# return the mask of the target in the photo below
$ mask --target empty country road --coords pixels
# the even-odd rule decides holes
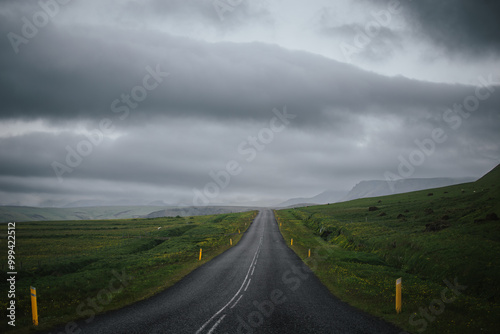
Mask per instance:
[[[176,333],[208,334],[216,333],[400,333],[399,329],[392,325],[358,310],[342,302],[332,295],[286,244],[280,233],[272,211],[267,209],[261,210],[238,244],[192,272],[174,286],[153,297],[118,310],[97,316],[89,324],[84,320],[78,322],[72,333]],[[50,333],[66,333],[64,326]]]

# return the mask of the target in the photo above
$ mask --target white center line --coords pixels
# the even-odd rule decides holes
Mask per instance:
[[[240,296],[234,304],[230,307],[231,309],[235,307],[238,302],[240,301],[243,296],[243,294],[241,295]]]
[[[224,314],[214,325],[210,330],[208,333],[208,334],[212,334],[214,331],[225,317],[226,315]]]
[[[257,254],[260,249],[260,244],[256,251],[250,265],[244,280],[242,284],[239,289],[227,304],[224,306],[218,311],[208,320],[198,329],[195,334],[197,334],[201,333],[204,328],[222,312],[226,309],[228,305],[230,305],[233,301],[239,294],[243,288],[250,274],[251,269],[254,264]],[[248,286],[249,282],[248,282],[247,287],[248,289]]]
[[[249,279],[247,285],[244,290],[244,291],[248,291],[247,290],[251,281],[251,279]]]

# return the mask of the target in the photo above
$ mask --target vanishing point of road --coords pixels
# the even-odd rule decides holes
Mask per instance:
[[[96,316],[89,324],[84,320],[77,322],[79,333],[103,334],[148,333],[198,334],[271,333],[392,333],[396,334],[401,332],[397,327],[356,309],[334,297],[301,260],[285,243],[271,210],[261,210],[238,244],[192,272],[175,285],[152,297],[121,309]],[[59,330],[55,329],[51,333],[65,332],[64,327]]]

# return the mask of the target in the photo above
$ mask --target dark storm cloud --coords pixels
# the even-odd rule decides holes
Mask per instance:
[[[90,180],[105,179],[111,181],[127,181],[176,186],[201,183],[203,179],[201,173],[205,174],[207,168],[202,168],[196,161],[208,161],[203,152],[215,153],[210,144],[199,139],[192,147],[181,147],[175,142],[183,137],[164,134],[162,130],[155,128],[155,132],[142,130],[131,135],[126,135],[117,141],[108,140],[97,146],[93,147],[91,154],[83,159],[71,177]],[[20,178],[24,176],[50,178],[56,187],[58,183],[51,165],[55,160],[65,164],[69,152],[75,152],[78,143],[89,139],[84,135],[76,135],[68,132],[60,134],[37,133],[0,139],[0,156],[2,160],[10,163],[0,164],[0,175]]]
[[[465,85],[426,82],[402,77],[389,77],[338,62],[311,52],[293,51],[280,46],[256,42],[210,42],[183,32],[196,22],[222,35],[263,23],[273,25],[273,19],[264,7],[254,7],[255,2],[243,1],[221,21],[211,1],[169,1],[152,0],[105,2],[113,11],[99,13],[100,7],[91,2],[73,2],[25,44],[15,53],[6,35],[9,31],[20,33],[22,16],[28,17],[38,10],[38,2],[0,2],[0,106],[0,126],[8,132],[0,135],[0,161],[0,187],[0,203],[39,203],[51,198],[61,199],[142,197],[180,201],[192,204],[193,188],[202,189],[211,179],[209,172],[223,170],[229,160],[241,162],[242,171],[215,202],[234,201],[234,193],[254,198],[291,196],[291,189],[298,195],[305,189],[313,194],[331,187],[347,189],[362,179],[382,178],[384,171],[397,169],[398,155],[406,156],[416,148],[415,140],[430,138],[433,129],[444,128],[448,138],[418,170],[416,176],[442,176],[446,167],[454,166],[455,176],[475,175],[498,155],[500,89],[498,72],[479,72],[473,84]],[[296,116],[251,162],[237,148],[267,127],[274,114],[272,108],[283,109]],[[102,119],[109,119],[114,129],[59,182],[52,165],[55,161],[67,165],[68,152],[89,139],[83,132],[97,130]],[[401,47],[402,32],[391,27],[381,29],[376,40],[361,52],[365,58],[389,57]],[[145,82],[156,87],[147,91],[147,97],[133,108],[123,100],[134,88],[144,86]],[[323,36],[352,35],[360,26],[339,23],[339,27],[324,26]],[[448,109],[467,102],[474,111],[449,114]],[[419,14],[430,2],[417,5],[412,1],[410,9]],[[160,80],[155,86],[153,71]],[[422,24],[419,31],[432,28]],[[40,121],[40,129],[33,129]]]
[[[403,12],[407,14],[407,19],[415,24],[417,29],[427,38],[431,39],[435,44],[446,49],[452,55],[460,54],[468,56],[486,56],[490,53],[500,54],[500,22],[498,18],[500,11],[500,2],[493,0],[480,0],[476,1],[462,0],[445,0],[441,1],[425,0],[405,1],[404,6],[408,8]]]
[[[331,123],[345,117],[346,113],[365,113],[377,106],[381,113],[395,113],[402,115],[411,112],[411,108],[435,108],[453,103],[469,92],[472,87],[426,83],[399,77],[389,78],[305,52],[290,51],[274,46],[258,43],[209,43],[174,37],[161,33],[140,34],[132,31],[113,31],[109,29],[70,29],[63,31],[52,29],[23,47],[29,49],[16,55],[7,46],[0,51],[1,66],[0,89],[2,100],[1,118],[32,118],[45,117],[53,120],[88,119],[98,120],[104,117],[123,116],[123,112],[114,112],[121,108],[129,109],[140,122],[155,116],[200,117],[221,120],[269,119],[272,108],[286,105],[300,116],[295,125]],[[157,89],[149,91],[146,99],[138,103],[137,109],[129,108],[121,98],[122,94],[130,95],[132,87],[143,85],[144,78],[153,68],[164,74]],[[499,100],[496,92],[495,98],[488,100],[483,107],[491,106]],[[112,109],[112,101],[120,100]]]
[[[232,6],[229,2],[222,1],[206,0],[175,0],[171,1],[155,0],[147,1],[130,1],[124,6],[125,10],[135,13],[139,12],[144,14],[148,17],[154,17],[180,19],[184,18],[202,20],[207,26],[215,28],[221,31],[232,30],[256,21],[271,23],[272,19],[265,5],[264,1],[234,1]]]
[[[358,48],[355,54],[358,56],[364,57],[371,60],[389,59],[398,49],[402,49],[402,37],[391,29],[387,27],[380,27],[377,31],[376,38],[371,38],[365,47],[361,48]],[[340,37],[345,43],[349,43],[349,45],[353,45],[357,35],[364,32],[365,27],[358,24],[351,23],[333,27],[325,26],[320,27],[319,32],[335,39]]]

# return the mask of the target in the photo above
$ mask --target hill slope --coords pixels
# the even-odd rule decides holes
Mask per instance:
[[[102,206],[92,207],[48,208],[13,206],[0,206],[0,223],[6,222],[45,221],[75,220],[118,219],[141,218],[147,218],[170,217],[181,216],[181,217],[232,213],[250,211],[256,208],[248,207],[219,206],[207,207],[176,207],[154,206]]]
[[[366,198],[334,204],[276,211],[278,221],[283,225],[281,230],[286,240],[294,239],[293,250],[309,264],[327,287],[335,294],[355,306],[393,322],[412,333],[462,333],[495,332],[500,325],[500,320],[497,315],[500,310],[500,267],[498,260],[500,250],[500,165],[475,182],[382,197]],[[441,301],[443,288],[459,284],[461,289],[453,301],[448,300],[436,314],[430,307]],[[398,316],[394,311],[394,280],[403,277],[403,312]],[[432,317],[425,318],[425,309],[432,313]],[[312,254],[308,259],[308,248]]]
[[[44,208],[36,207],[14,206],[0,206],[0,222],[14,222],[31,221],[84,220],[107,219],[132,218],[142,217],[161,208],[154,206],[106,206],[90,207],[68,208]]]
[[[219,214],[236,213],[250,211],[258,209],[250,207],[226,206],[217,206],[195,207],[190,207],[172,208],[164,209],[152,212],[145,216],[147,218],[170,217],[180,216],[182,217],[189,216],[212,215]]]
[[[315,196],[307,198],[292,198],[286,201],[279,204],[278,207],[286,207],[299,205],[304,204],[322,204],[333,203],[338,201],[342,199],[345,195],[346,191],[341,191],[327,190]]]
[[[375,180],[367,181],[362,181],[355,186],[342,200],[345,201],[361,198],[384,196],[394,194],[405,193],[415,191],[447,186],[474,181],[474,178],[410,178],[408,179],[403,179],[392,181]]]

